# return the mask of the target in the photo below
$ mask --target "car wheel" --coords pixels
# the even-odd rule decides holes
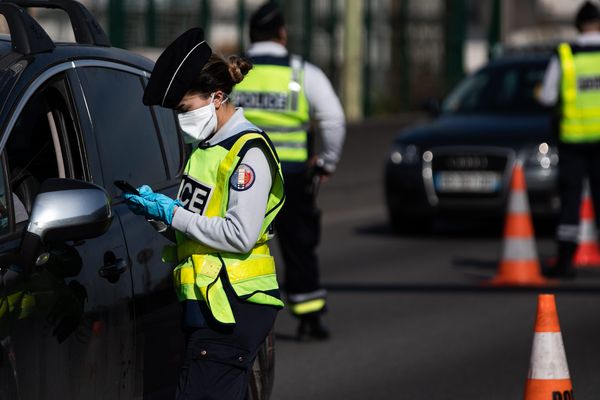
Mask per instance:
[[[248,389],[249,394],[248,399],[251,400],[268,400],[271,394],[274,382],[274,368],[275,358],[274,335],[273,331],[271,331],[260,348],[253,366]]]
[[[12,353],[12,346],[10,346],[10,341],[5,338],[2,342],[2,346],[0,346],[0,400],[15,400],[19,399],[16,377],[16,373],[14,364],[14,353]],[[8,344],[8,348],[4,347]]]

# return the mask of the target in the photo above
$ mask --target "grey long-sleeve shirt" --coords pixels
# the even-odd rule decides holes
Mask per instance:
[[[546,106],[552,106],[558,103],[561,76],[562,76],[559,58],[555,55],[551,59],[545,72],[542,89],[538,99],[540,103]],[[589,33],[584,33],[577,37],[576,44],[583,46],[600,46],[600,32],[591,32]]]
[[[318,157],[323,160],[325,171],[334,172],[341,155],[346,132],[345,123],[345,116],[340,102],[329,80],[320,68],[308,62],[304,62],[304,91],[309,105],[311,116],[317,121],[318,127],[323,139],[323,148]],[[270,41],[253,43],[247,52],[249,57],[269,56],[284,57],[288,55],[287,49],[281,44]]]
[[[254,173],[254,183],[245,190],[236,190],[230,186],[228,208],[225,217],[208,217],[189,211],[182,207],[178,207],[173,218],[172,227],[185,234],[187,237],[217,250],[238,253],[246,253],[251,250],[258,240],[266,211],[268,198],[271,188],[274,171],[262,149],[257,147],[248,150],[240,162],[250,168]],[[238,108],[228,122],[208,141],[210,145],[217,144],[245,130],[259,130],[255,126],[245,119],[242,108]]]

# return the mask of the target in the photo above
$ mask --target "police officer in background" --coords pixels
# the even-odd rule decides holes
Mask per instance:
[[[573,44],[563,43],[558,46],[557,53],[551,60],[547,68],[539,101],[548,106],[555,106],[558,112],[558,117],[559,184],[561,207],[557,236],[558,249],[557,264],[544,272],[549,276],[567,278],[576,276],[572,264],[572,260],[578,244],[579,226],[579,214],[584,178],[588,177],[596,214],[596,223],[600,226],[600,10],[596,2],[586,1],[580,8],[576,16],[575,24],[580,34]]]
[[[252,66],[247,60],[234,56],[224,59],[213,54],[200,28],[193,28],[184,33],[165,49],[157,61],[144,93],[143,104],[160,106],[176,110],[184,139],[193,146],[193,151],[185,167],[177,199],[172,199],[144,185],[138,189],[139,194],[125,193],[124,198],[133,212],[167,224],[176,234],[176,244],[163,254],[163,258],[170,259],[176,264],[173,274],[175,290],[182,305],[187,344],[186,353],[177,390],[177,400],[216,399],[245,399],[253,362],[260,346],[273,326],[277,312],[284,305],[280,299],[273,258],[269,254],[267,242],[271,237],[269,228],[284,202],[283,177],[275,150],[265,133],[245,119],[243,109],[235,108],[228,99],[234,85],[242,80]]]
[[[328,179],[334,172],[340,157],[345,137],[345,117],[339,100],[325,74],[316,66],[295,55],[290,55],[286,49],[287,35],[281,10],[272,2],[268,2],[254,12],[250,20],[250,35],[251,45],[246,54],[255,66],[245,80],[235,88],[236,103],[244,108],[247,118],[265,131],[274,143],[282,163],[287,201],[275,222],[275,227],[285,264],[285,276],[283,285],[292,315],[299,317],[298,338],[302,340],[323,340],[329,338],[329,331],[323,326],[320,316],[326,309],[326,291],[320,286],[318,261],[316,250],[320,235],[320,212],[316,207],[316,196],[319,183]],[[311,124],[313,119],[322,137],[323,149],[319,154],[314,154]]]

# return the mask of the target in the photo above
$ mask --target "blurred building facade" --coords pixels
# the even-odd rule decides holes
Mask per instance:
[[[466,73],[470,73],[485,63],[490,55],[500,54],[502,48],[522,48],[540,44],[551,47],[560,41],[574,37],[573,16],[582,1],[576,0],[305,0],[301,1],[279,0],[287,18],[290,49],[321,67],[341,94],[352,84],[361,85],[359,102],[365,116],[417,109],[427,97],[441,98]],[[113,45],[128,48],[154,58],[176,36],[192,26],[204,26],[212,47],[226,55],[241,52],[248,46],[247,21],[251,14],[264,0],[81,0],[96,16],[111,38]],[[60,40],[74,40],[66,17],[59,12],[36,10],[36,17],[49,32]],[[348,46],[359,46],[362,62],[362,72],[351,79],[344,79]],[[354,1],[362,8],[362,19],[357,26],[349,26],[345,15]],[[344,43],[347,29],[358,29],[364,33],[362,43]]]

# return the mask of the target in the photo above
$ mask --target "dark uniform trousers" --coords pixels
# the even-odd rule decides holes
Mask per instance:
[[[559,246],[559,263],[565,266],[569,265],[577,246],[580,218],[580,208],[585,177],[589,178],[590,189],[595,211],[596,226],[600,226],[600,143],[593,143],[571,144],[559,143],[558,147],[560,160],[559,165],[559,189],[561,205],[557,235]]]
[[[180,374],[176,395],[176,400],[243,400],[248,398],[248,384],[251,376],[253,364],[260,347],[273,327],[278,310],[274,307],[244,302],[236,297],[229,283],[224,278],[224,284],[236,321],[235,326],[225,326],[215,321],[210,315],[208,311],[203,312],[209,326],[205,328],[194,329],[186,328],[186,334],[187,344],[184,362]]]
[[[315,190],[311,176],[306,173],[284,173],[286,199],[283,207],[275,220],[275,228],[285,264],[285,270],[283,287],[287,295],[308,294],[320,290],[318,261],[316,250],[320,240],[320,211],[316,208]]]

